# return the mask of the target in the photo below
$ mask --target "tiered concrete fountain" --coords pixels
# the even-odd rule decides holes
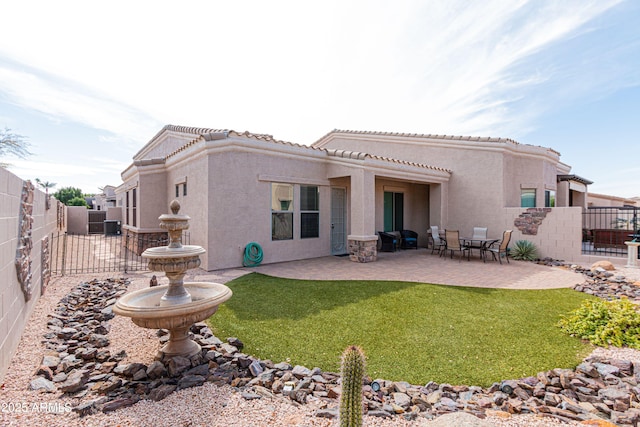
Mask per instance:
[[[115,305],[113,311],[119,315],[130,317],[135,324],[144,328],[159,329],[166,329],[170,331],[169,341],[159,352],[156,359],[178,356],[192,356],[202,349],[200,345],[190,339],[188,333],[192,324],[206,319],[215,313],[220,305],[232,296],[231,290],[223,284],[204,282],[182,282],[187,271],[200,266],[200,256],[206,252],[201,246],[182,245],[182,232],[189,228],[189,216],[179,214],[180,204],[175,200],[170,204],[171,214],[164,214],[159,217],[160,227],[167,230],[170,238],[169,245],[146,249],[141,256],[149,259],[149,270],[164,272],[170,281],[168,285],[157,286],[132,292],[121,297]]]

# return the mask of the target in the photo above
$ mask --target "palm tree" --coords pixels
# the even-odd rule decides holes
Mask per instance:
[[[38,178],[35,179],[35,180],[39,186],[45,189],[46,197],[46,209],[49,209],[49,200],[50,198],[48,190],[54,187],[58,184],[52,182],[46,181],[42,181]]]

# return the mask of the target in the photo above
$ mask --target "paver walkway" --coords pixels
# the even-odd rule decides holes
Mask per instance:
[[[378,261],[370,263],[357,263],[350,261],[348,257],[336,257],[332,256],[288,262],[261,265],[256,267],[198,274],[194,279],[224,282],[252,271],[272,276],[290,278],[320,280],[383,280],[406,281],[463,286],[514,289],[545,289],[571,287],[585,281],[583,276],[565,268],[544,266],[528,262],[512,261],[508,264],[491,261],[484,263],[477,257],[472,257],[470,261],[440,257],[436,254],[432,255],[430,250],[420,248],[416,250],[403,250],[392,253],[383,252],[378,254]]]

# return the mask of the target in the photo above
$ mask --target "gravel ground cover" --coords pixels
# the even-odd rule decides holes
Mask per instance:
[[[0,389],[0,426],[237,426],[338,426],[336,420],[315,417],[314,413],[320,407],[320,402],[312,402],[303,406],[284,398],[245,400],[236,390],[229,386],[220,387],[210,384],[175,392],[161,402],[141,401],[130,407],[105,414],[101,413],[81,418],[69,409],[81,403],[76,399],[61,397],[59,393],[44,393],[27,389],[43,356],[42,336],[46,331],[47,317],[54,309],[59,300],[74,286],[83,281],[113,277],[113,274],[81,275],[54,278],[34,309],[21,338],[17,353],[14,357]],[[483,427],[545,427],[562,425],[558,420],[530,415],[513,416],[503,413],[495,413],[482,420],[476,418],[469,420],[465,414],[451,414],[445,419],[407,421],[399,417],[388,419],[365,417],[365,426],[427,426],[460,425]],[[136,327],[130,319],[117,316],[111,320],[110,343],[109,349],[113,352],[125,349],[127,354],[126,362],[151,363],[159,345],[155,331]],[[640,362],[640,351],[627,349],[605,349],[597,348],[595,354]],[[131,281],[130,290],[140,289],[149,285],[150,274],[126,275]],[[617,273],[640,281],[640,271],[620,269]],[[579,425],[577,422],[563,425]]]

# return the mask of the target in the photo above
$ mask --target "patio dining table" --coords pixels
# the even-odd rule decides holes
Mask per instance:
[[[475,248],[480,249],[480,254],[482,259],[486,262],[485,255],[486,249],[496,242],[500,241],[500,239],[490,238],[466,237],[459,237],[462,244],[471,248]],[[474,246],[474,242],[478,242],[478,246]]]

